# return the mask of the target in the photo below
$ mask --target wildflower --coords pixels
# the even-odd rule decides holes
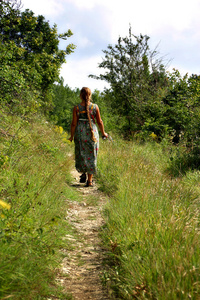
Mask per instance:
[[[4,208],[9,210],[11,207],[11,205],[7,203],[2,200],[0,200],[0,206],[2,206]]]
[[[61,135],[63,132],[63,127],[59,126],[59,131]]]
[[[151,136],[153,140],[156,140],[157,139],[157,135],[153,132],[149,135]]]
[[[56,131],[54,132],[59,132],[61,135],[63,132],[63,127],[61,126],[55,126],[54,130]]]

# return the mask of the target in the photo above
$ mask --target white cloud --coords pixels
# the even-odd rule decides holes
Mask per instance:
[[[94,43],[86,37],[79,37],[77,38],[78,40],[78,45],[77,46],[81,48],[85,48],[90,47],[93,45],[94,45]]]
[[[81,0],[65,0],[65,2],[67,2],[73,4],[80,9],[92,9],[95,5],[99,4],[98,2],[100,1],[96,0],[89,0],[85,1]]]
[[[102,89],[105,83],[87,77],[90,73],[94,74],[98,74],[99,70],[97,67],[101,60],[102,50],[106,49],[108,44],[116,44],[119,36],[123,37],[128,35],[129,23],[132,27],[132,33],[136,35],[140,34],[146,34],[150,36],[151,47],[153,48],[160,42],[159,48],[161,55],[168,55],[167,59],[173,59],[171,65],[181,70],[188,72],[199,73],[200,57],[199,51],[200,45],[200,0],[170,0],[166,1],[154,0],[125,0],[121,1],[111,0],[33,0],[22,0],[24,7],[33,10],[36,14],[43,14],[51,23],[57,23],[59,32],[63,32],[69,29],[73,31],[74,35],[67,42],[76,44],[77,48],[74,53],[67,57],[67,63],[62,68],[61,75],[65,78],[65,83],[72,87],[79,87],[83,85],[88,85],[92,88]]]
[[[44,14],[48,16],[58,16],[64,12],[66,12],[66,19],[70,17],[68,13],[71,9],[71,7],[77,8],[84,15],[86,11],[92,10],[92,14],[98,14],[99,8],[103,9],[105,14],[108,14],[113,27],[108,29],[118,33],[128,26],[126,24],[132,23],[134,28],[141,31],[144,30],[152,31],[163,26],[169,25],[178,30],[182,30],[189,27],[194,20],[195,19],[199,19],[200,4],[200,0],[183,1],[185,0],[170,0],[166,1],[154,0],[145,0],[135,1],[125,0],[121,1],[111,0],[89,0],[85,1],[81,0],[22,0],[22,4],[31,9],[37,14]],[[77,22],[80,20],[73,20]]]
[[[86,86],[88,87],[93,91],[96,89],[103,90],[105,86],[106,87],[110,86],[106,83],[100,80],[96,80],[87,76],[92,75],[98,75],[100,74],[100,70],[98,67],[98,63],[102,61],[100,56],[94,56],[92,57],[87,59],[83,59],[75,60],[71,57],[67,63],[63,65],[61,71],[61,75],[65,80],[65,84],[67,84],[70,88],[74,89],[75,88],[82,88],[82,86]]]
[[[123,6],[121,0],[119,3],[117,0],[113,9],[109,4],[113,2],[106,1],[111,12],[111,18],[113,21],[113,25],[111,29],[112,33],[113,41],[120,35],[127,35],[127,28],[129,23],[131,23],[134,32],[137,34],[141,33],[150,35],[155,33],[156,31],[166,27],[166,26],[170,26],[172,29],[182,31],[190,27],[194,20],[198,20],[200,16],[200,0],[183,1],[185,0],[170,0],[166,1],[154,0],[145,0],[135,1],[123,0]]]
[[[44,15],[50,17],[55,16],[59,16],[59,15],[63,10],[65,0],[57,0],[59,1],[53,0],[22,0],[22,4],[24,9],[28,8],[29,9],[33,11],[36,15]]]

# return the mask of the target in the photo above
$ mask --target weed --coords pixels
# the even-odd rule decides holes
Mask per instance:
[[[101,143],[101,150],[98,157],[99,167],[98,179],[102,189],[110,195],[109,200],[104,212],[106,222],[102,234],[104,240],[110,252],[111,266],[106,273],[104,280],[110,282],[110,286],[119,299],[197,299],[199,294],[199,235],[198,227],[199,219],[198,192],[198,182],[199,174],[190,172],[184,179],[170,177],[165,172],[169,159],[163,151],[162,146],[155,143],[141,145],[133,142],[123,142],[115,140],[115,144]]]
[[[66,248],[71,249],[71,242],[63,238],[64,236],[73,232],[65,217],[65,212],[68,206],[68,199],[72,200],[77,198],[76,193],[69,187],[67,183],[70,179],[69,172],[73,162],[69,155],[71,145],[63,143],[61,134],[54,131],[53,127],[40,117],[26,122],[14,115],[10,115],[4,112],[0,121],[1,132],[0,137],[0,233],[0,298],[23,299],[44,299],[53,295],[59,297],[59,299],[71,299],[70,295],[63,295],[60,287],[55,284],[56,271],[62,259],[62,255],[60,251],[64,244]]]

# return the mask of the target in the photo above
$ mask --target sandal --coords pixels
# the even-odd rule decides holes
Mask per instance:
[[[92,181],[88,181],[87,179],[87,182],[85,186],[86,187],[93,187],[93,182]]]
[[[86,174],[84,172],[80,177],[80,183],[85,183],[86,181]]]

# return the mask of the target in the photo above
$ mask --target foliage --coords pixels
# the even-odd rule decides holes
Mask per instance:
[[[191,172],[182,180],[173,179],[165,173],[169,160],[169,154],[160,144],[154,143],[140,145],[135,143],[115,139],[114,143],[105,142],[101,144],[101,149],[98,160],[99,173],[97,179],[105,192],[105,188],[110,196],[109,201],[104,211],[106,223],[102,232],[102,236],[109,252],[108,267],[103,278],[113,291],[113,298],[122,299],[197,299],[200,291],[199,280],[199,245],[199,230],[198,226],[199,220],[199,172]]]
[[[68,85],[64,86],[64,80],[62,77],[53,87],[53,95],[54,93],[53,100],[53,107],[50,111],[49,115],[51,120],[53,120],[56,125],[62,126],[65,130],[70,131],[70,127],[72,119],[72,113],[74,105],[76,105],[80,100],[80,89],[72,90],[67,86]]]
[[[183,135],[187,135],[187,140],[192,133],[191,139],[193,139],[199,135],[199,103],[200,95],[199,91],[200,81],[200,77],[192,75],[189,79],[187,74],[182,78],[177,70],[173,70],[175,71],[170,75],[171,86],[166,96],[162,99],[164,108],[162,113],[163,115],[163,122],[169,126],[170,130],[174,130],[174,136],[173,141],[178,142],[182,139]]]
[[[178,70],[174,70],[169,76],[170,86],[168,92],[165,97],[162,98],[162,103],[163,107],[158,118],[148,124],[146,122],[142,129],[147,130],[151,129],[152,131],[157,133],[158,136],[165,137],[169,135],[172,145],[177,145],[176,149],[171,157],[171,163],[170,168],[173,174],[176,175],[184,174],[189,169],[198,169],[200,165],[199,153],[200,149],[200,100],[200,76],[194,75],[188,76],[187,74],[182,77]],[[155,124],[159,124],[155,130]]]
[[[100,110],[101,117],[103,121],[105,129],[106,132],[110,133],[115,132],[119,134],[120,134],[120,130],[122,126],[123,128],[123,123],[122,118],[112,106],[112,102],[114,101],[113,96],[113,94],[108,91],[106,92],[101,92],[97,90],[95,90],[92,95],[92,101],[97,104]]]
[[[119,38],[118,42],[115,46],[109,45],[108,50],[104,50],[105,57],[98,67],[106,69],[105,74],[97,76],[91,75],[90,76],[97,79],[106,80],[111,86],[111,90],[113,94],[114,100],[112,104],[113,108],[117,109],[119,115],[123,116],[126,121],[124,128],[124,130],[128,133],[139,131],[147,118],[157,116],[159,113],[160,107],[160,98],[165,94],[166,88],[168,85],[168,80],[164,66],[161,59],[157,58],[158,54],[156,50],[150,51],[148,43],[149,37],[145,35],[135,36],[131,33],[131,27],[129,30],[129,37]],[[133,42],[133,38],[135,39],[135,43]]]
[[[113,130],[120,132],[126,138],[135,138],[141,141],[151,140],[153,137],[158,143],[165,139],[171,142],[171,146],[177,145],[177,155],[172,156],[171,165],[170,167],[173,174],[183,173],[189,169],[199,168],[200,164],[199,154],[200,148],[200,110],[199,105],[200,101],[200,76],[194,74],[189,77],[186,73],[183,77],[179,71],[174,69],[171,73],[166,71],[163,62],[163,58],[159,58],[157,50],[151,51],[149,47],[149,37],[141,34],[138,36],[132,35],[130,26],[129,32],[129,36],[124,38],[119,37],[117,45],[108,45],[108,49],[103,51],[105,56],[99,67],[105,69],[105,73],[98,76],[89,75],[94,78],[107,81],[112,88],[104,90],[101,99],[103,104],[109,106],[110,119],[113,125]],[[111,115],[115,115],[115,119]]]
[[[65,34],[58,34],[56,24],[52,28],[42,15],[36,17],[32,11],[28,10],[21,12],[17,1],[7,1],[3,0],[0,4],[0,9],[1,13],[0,18],[1,48],[1,63],[0,73],[1,95],[2,98],[5,102],[8,92],[11,99],[8,103],[15,101],[15,97],[20,98],[23,91],[33,96],[38,94],[43,106],[48,106],[51,101],[51,88],[54,81],[58,78],[60,67],[65,61],[65,56],[73,51],[75,47],[73,44],[69,44],[65,50],[59,50],[59,39],[66,39],[72,35],[72,33],[69,29]]]
[[[7,105],[13,113],[19,113],[22,117],[31,112],[35,112],[41,105],[41,96],[40,91],[37,86],[40,81],[40,75],[32,68],[24,63],[23,60],[18,60],[18,54],[24,51],[21,50],[16,46],[14,42],[5,43],[0,45],[0,86],[1,90],[0,97],[0,102]],[[27,73],[25,78],[24,73]]]
[[[77,199],[77,195],[67,184],[70,178],[69,171],[73,163],[68,154],[71,150],[72,145],[63,141],[66,133],[60,131],[59,132],[39,115],[33,119],[25,120],[15,115],[10,115],[5,108],[0,110],[0,279],[0,298],[25,299],[44,299],[54,297],[61,299],[71,299],[69,295],[62,296],[61,288],[54,282],[57,275],[56,270],[61,262],[62,258],[60,250],[65,243],[65,249],[71,249],[71,243],[66,238],[63,244],[63,237],[67,234],[71,234],[72,230],[65,218],[65,210],[68,206],[66,199]]]

